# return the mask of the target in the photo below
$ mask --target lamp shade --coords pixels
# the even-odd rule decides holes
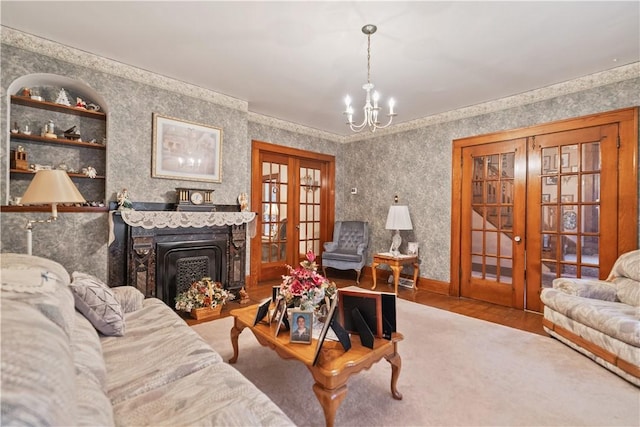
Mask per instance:
[[[86,201],[68,175],[66,171],[62,170],[38,170],[35,175],[24,194],[21,201],[23,205],[36,204],[75,203],[85,203]]]
[[[391,205],[389,209],[385,228],[388,230],[412,230],[412,224],[408,208],[408,206],[404,205]]]

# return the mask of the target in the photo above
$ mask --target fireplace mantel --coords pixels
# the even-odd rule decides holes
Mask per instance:
[[[141,227],[145,229],[162,228],[179,228],[192,227],[197,228],[217,226],[231,226],[236,225],[249,224],[249,232],[251,236],[251,226],[256,216],[256,212],[195,212],[173,211],[150,211],[122,210],[120,213],[123,220],[128,225],[134,227]]]
[[[153,203],[134,203],[135,210],[115,210],[111,211],[109,282],[110,286],[128,285],[135,286],[148,297],[157,297],[172,306],[177,285],[190,275],[206,270],[209,276],[222,283],[228,290],[239,289],[245,285],[245,270],[247,234],[254,235],[256,227],[256,212],[240,212],[235,205],[216,205],[213,212],[175,211],[172,206]]]

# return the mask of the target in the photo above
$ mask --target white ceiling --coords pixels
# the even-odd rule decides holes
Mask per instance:
[[[342,115],[344,95],[351,94],[357,114],[354,121],[360,120],[366,79],[366,38],[360,27],[369,23],[379,26],[371,41],[371,79],[385,102],[391,96],[396,100],[397,122],[404,122],[517,94],[640,61],[640,2],[401,2],[283,1],[279,2],[209,1],[123,1],[43,2],[2,0],[0,14],[2,25],[247,101],[250,111],[340,135],[350,134]]]

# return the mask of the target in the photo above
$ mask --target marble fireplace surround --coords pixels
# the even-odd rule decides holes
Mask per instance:
[[[213,212],[194,212],[176,211],[173,206],[154,203],[134,204],[134,210],[110,211],[109,282],[112,287],[124,284],[135,286],[148,297],[157,297],[172,307],[176,293],[182,291],[186,282],[198,276],[210,276],[216,281],[220,281],[229,290],[239,289],[245,285],[245,268],[247,229],[250,235],[255,233],[255,212],[238,212],[235,205],[216,205]]]

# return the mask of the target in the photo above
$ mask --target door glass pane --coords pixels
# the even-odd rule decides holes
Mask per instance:
[[[541,174],[543,175],[552,174],[557,172],[557,167],[558,149],[559,148],[555,147],[542,148],[542,163],[541,161],[542,167]]]
[[[581,229],[582,233],[594,233],[594,234],[599,232],[599,212],[600,210],[598,205],[582,205],[581,225]]]
[[[515,160],[515,153],[507,153],[502,155],[502,176],[506,178],[514,178],[515,166],[514,168]]]
[[[582,164],[581,171],[584,172],[599,171],[601,167],[600,162],[601,157],[600,154],[600,142],[596,141],[582,144]]]
[[[588,174],[582,174],[582,186],[581,190],[582,198],[582,202],[586,203],[599,202],[600,186],[600,173],[592,173]]]
[[[499,282],[504,283],[512,283],[512,270],[513,262],[511,258],[502,258],[500,261]]]

